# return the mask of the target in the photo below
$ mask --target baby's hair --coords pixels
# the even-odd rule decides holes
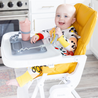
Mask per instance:
[[[74,10],[73,16],[75,19],[76,15],[76,7],[75,9],[74,5],[70,4],[61,4],[57,7],[56,12],[57,10],[57,9],[63,6],[66,7],[64,6],[68,6],[72,7],[73,12]]]

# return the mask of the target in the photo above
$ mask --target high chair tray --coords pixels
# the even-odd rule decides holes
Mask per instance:
[[[10,39],[9,41],[10,37],[16,34],[18,34],[18,32],[9,32],[5,34],[4,34],[2,38],[1,49],[2,58],[4,65],[5,65],[12,68],[17,68],[30,67],[39,65],[39,66],[41,65],[50,64],[50,61],[53,65],[53,63],[62,58],[62,57],[61,53],[54,48],[52,44],[49,44],[50,42],[46,39],[42,40],[44,45],[45,45],[47,46],[45,46],[47,50],[46,52],[42,53],[31,54],[19,55],[12,55],[12,53],[10,41]],[[21,38],[21,34],[19,34],[19,38]],[[47,44],[49,45],[47,45],[45,44]]]
[[[18,42],[11,42],[10,40],[12,54],[15,55],[21,55],[30,54],[39,53],[43,53],[47,51],[46,47],[41,46],[44,45],[44,44],[42,40],[40,40],[35,43],[31,44],[29,39],[29,41],[23,41],[21,37],[20,39],[19,37]]]

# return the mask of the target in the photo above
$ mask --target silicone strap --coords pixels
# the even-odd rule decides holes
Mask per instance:
[[[54,40],[52,43],[53,44],[57,41],[58,37],[57,33]]]
[[[21,31],[22,34],[29,34],[31,32],[23,32]]]

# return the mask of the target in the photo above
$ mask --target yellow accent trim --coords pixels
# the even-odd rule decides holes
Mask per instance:
[[[36,69],[36,73],[40,73],[39,74],[43,71],[41,71],[41,66],[34,66],[36,67],[31,67],[31,70],[32,68],[35,72]]]
[[[55,37],[55,29],[53,32],[53,40],[49,43],[52,43],[54,41]]]
[[[19,77],[16,78],[16,79],[20,86],[21,88],[23,86],[30,81],[33,80],[32,76],[30,75],[28,71],[25,72],[27,73],[25,73]]]
[[[58,41],[62,44],[62,46],[65,48],[70,45],[64,38],[63,35],[59,38],[58,37]]]
[[[34,34],[38,36],[38,40],[39,39],[39,35],[36,34]]]
[[[52,28],[49,32],[51,38],[52,36],[53,31],[54,33],[55,28]]]
[[[72,29],[71,32],[74,32]]]
[[[75,26],[71,26],[69,27],[68,28],[68,29],[73,27]]]
[[[75,70],[77,63],[78,62],[74,62],[72,63],[66,63],[58,64],[54,65],[54,68],[45,67],[41,67],[43,68],[43,73],[47,73],[49,75],[57,74],[66,73],[71,73]]]

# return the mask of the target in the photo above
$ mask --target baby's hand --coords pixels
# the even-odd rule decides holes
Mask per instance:
[[[57,36],[60,37],[62,36],[62,32],[60,28],[58,27],[57,26],[55,34],[59,35]]]
[[[34,41],[34,43],[39,39],[38,35],[34,35],[31,39],[30,42],[33,43]]]
[[[10,85],[19,86],[19,85],[16,79],[12,79],[8,81],[7,80],[6,85]]]

